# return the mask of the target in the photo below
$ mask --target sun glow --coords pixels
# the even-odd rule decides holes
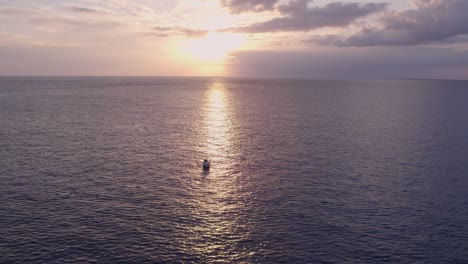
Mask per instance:
[[[189,39],[185,40],[182,46],[182,52],[189,56],[193,59],[198,60],[204,62],[210,62],[214,63],[219,62],[223,62],[224,60],[229,58],[229,53],[236,50],[241,48],[245,42],[245,37],[244,35],[228,33],[220,33],[210,32],[205,37],[194,39]]]

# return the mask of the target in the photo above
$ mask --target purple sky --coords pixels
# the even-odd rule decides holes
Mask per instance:
[[[339,1],[317,0],[162,0],[66,0],[10,1],[0,0],[0,75],[142,75],[165,76],[217,75],[271,78],[374,79],[424,78],[437,79],[468,79],[468,0],[346,0]]]

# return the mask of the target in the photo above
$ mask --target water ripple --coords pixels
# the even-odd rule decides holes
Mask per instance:
[[[189,78],[1,78],[0,91],[0,263],[383,263],[468,263],[467,243],[468,201],[467,189],[468,117],[466,82],[424,81],[284,81]],[[209,171],[200,169],[200,161],[208,157],[213,164]]]

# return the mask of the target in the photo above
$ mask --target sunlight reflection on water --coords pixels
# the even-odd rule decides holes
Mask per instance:
[[[233,154],[232,148],[234,139],[232,135],[233,131],[232,121],[230,117],[230,109],[227,89],[222,82],[213,82],[206,91],[204,104],[202,108],[202,126],[198,127],[202,131],[203,139],[202,152],[211,163],[211,167],[209,171],[202,170],[200,164],[198,177],[192,183],[192,197],[195,207],[191,216],[198,221],[191,231],[195,242],[192,249],[207,263],[230,259],[239,259],[251,253],[238,251],[238,246],[249,234],[245,231],[249,227],[243,222],[246,203],[238,184],[238,178],[241,174],[234,166],[236,158]]]
[[[232,126],[229,114],[229,104],[226,92],[226,88],[223,83],[215,82],[210,87],[207,92],[207,100],[204,106],[204,113],[203,128],[205,137],[206,155],[208,159],[210,159],[214,168],[227,170],[230,163],[229,160],[229,156],[232,140],[231,131],[232,133]]]

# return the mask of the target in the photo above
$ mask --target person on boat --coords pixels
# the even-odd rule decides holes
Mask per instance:
[[[206,158],[203,162],[203,168],[205,169],[209,169],[210,167],[210,163]]]

